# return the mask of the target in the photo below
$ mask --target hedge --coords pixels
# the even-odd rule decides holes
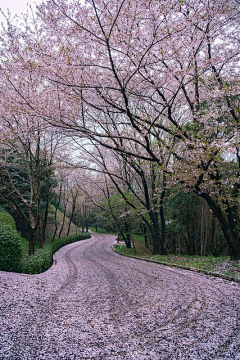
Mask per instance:
[[[0,270],[9,271],[18,271],[21,269],[20,264],[21,266],[20,260],[21,262],[22,253],[21,236],[17,233],[15,222],[12,216],[7,212],[0,208]]]
[[[16,229],[16,226],[14,218],[6,211],[1,208],[0,209],[0,225],[8,225],[15,229]]]
[[[48,242],[45,244],[43,249],[36,249],[34,255],[30,256],[28,254],[28,241],[20,236],[17,231],[14,219],[8,212],[1,208],[0,209],[0,270],[21,272],[28,274],[35,274],[40,273],[48,269],[53,264],[53,254],[62,247],[68,244],[81,240],[87,239],[91,237],[89,233],[83,233],[66,236],[57,239],[53,242]]]
[[[88,239],[91,237],[89,233],[83,233],[79,234],[61,237],[60,239],[55,239],[55,241],[50,243],[45,244],[43,249],[37,249],[34,255],[30,256],[26,255],[22,260],[21,265],[21,272],[28,274],[35,274],[43,272],[47,270],[52,265],[53,261],[53,254],[62,247],[68,244],[81,240]]]

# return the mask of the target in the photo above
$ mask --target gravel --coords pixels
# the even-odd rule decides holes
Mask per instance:
[[[159,360],[190,359],[194,360],[209,359],[240,360],[240,284],[188,271],[126,258],[113,252],[111,247],[116,238],[110,235],[94,234],[91,239],[68,245],[58,251],[54,256],[54,265],[44,273],[37,275],[27,275],[0,271],[0,359],[19,360],[31,359],[42,360],[73,360],[109,359],[128,360]]]

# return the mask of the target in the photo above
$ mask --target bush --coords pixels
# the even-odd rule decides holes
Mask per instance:
[[[34,255],[29,256],[28,254],[22,259],[21,266],[21,271],[22,273],[31,274],[35,274],[40,273],[48,269],[52,264],[52,252],[50,247],[48,246],[47,246],[42,249],[38,249],[36,250]]]
[[[113,233],[113,231],[109,229],[108,230],[104,228],[98,226],[97,228],[97,232],[94,226],[92,226],[88,228],[90,229],[90,230],[94,232],[105,234]]]
[[[20,236],[17,231],[14,219],[10,214],[1,208],[0,209],[0,270],[20,272],[30,274],[35,274],[40,273],[48,269],[52,265],[53,259],[52,255],[63,246],[81,240],[87,239],[91,237],[89,233],[83,233],[66,236],[57,239],[53,242],[46,243],[43,249],[36,249],[35,254],[31,256],[28,255],[28,241]]]
[[[68,244],[81,240],[87,239],[91,237],[89,233],[82,233],[80,234],[65,236],[57,239],[53,242],[45,244],[43,249],[37,249],[34,255],[30,256],[26,255],[22,261],[21,268],[21,272],[29,274],[35,274],[40,273],[47,270],[53,263],[53,259],[52,255],[58,250],[62,247]]]
[[[21,238],[16,229],[12,225],[8,225],[12,222],[9,220],[9,224],[5,225],[2,223],[0,223],[0,269],[6,271],[20,271],[20,262],[22,254]],[[14,225],[15,227],[15,222]]]
[[[51,242],[52,248],[52,253],[54,253],[62,247],[68,244],[78,241],[91,238],[91,235],[88,233],[78,233],[80,234],[76,234],[62,237],[58,239],[54,239],[56,240],[52,243]]]
[[[16,229],[16,225],[13,217],[7,212],[1,208],[0,209],[0,225],[8,225],[12,227],[14,229]]]

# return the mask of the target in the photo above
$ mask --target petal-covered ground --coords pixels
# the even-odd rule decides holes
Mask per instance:
[[[123,257],[113,252],[111,247],[115,236],[98,234],[94,234],[91,239],[69,245],[56,252],[54,264],[48,271],[39,275],[28,275],[0,272],[0,359],[19,360],[31,359],[64,360],[78,359],[87,360],[94,359],[143,360],[180,359],[205,360],[220,359],[240,359],[240,284],[183,270]]]

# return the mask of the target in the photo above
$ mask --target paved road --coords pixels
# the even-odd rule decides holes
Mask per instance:
[[[80,359],[85,360],[96,359],[141,360],[184,359],[200,360],[227,359],[240,359],[240,286],[234,283],[183,270],[158,265],[123,257],[113,252],[111,246],[114,241],[114,236],[95,234],[90,240],[86,240],[66,246],[55,254],[55,264],[45,273],[38,275],[28,275],[0,272],[0,298],[1,302],[0,315],[0,359],[19,360],[32,359],[63,360]]]

